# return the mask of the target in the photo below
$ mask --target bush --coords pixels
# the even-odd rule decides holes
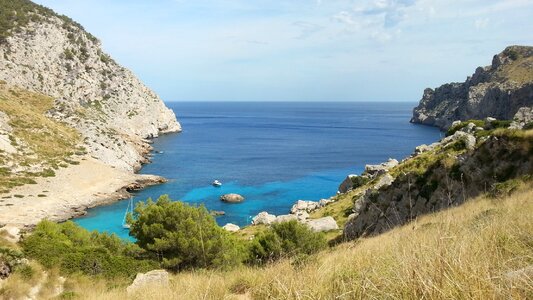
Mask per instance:
[[[268,230],[259,234],[250,244],[250,257],[251,263],[264,263],[277,260],[283,257],[289,257],[303,254],[308,255],[319,251],[325,248],[327,244],[325,237],[322,233],[315,233],[305,225],[294,220],[292,221],[275,224]]]
[[[141,258],[142,251],[134,244],[123,241],[115,235],[111,235],[94,231],[90,232],[70,221],[58,224],[46,220],[39,223],[33,233],[22,241],[23,250],[26,255],[40,262],[43,266],[50,268],[58,266],[62,271],[69,274],[80,272],[87,275],[99,275],[110,278],[121,277],[129,277],[134,275],[138,272],[143,272],[158,267],[157,262]]]
[[[467,120],[469,121],[464,121],[456,125],[449,128],[446,134],[446,136],[450,136],[454,134],[456,132],[467,126],[469,123],[473,123],[478,127],[484,127],[485,125],[485,121],[481,120]]]
[[[215,220],[204,206],[195,207],[179,201],[173,202],[167,195],[163,195],[155,203],[150,199],[145,203],[139,203],[135,209],[134,215],[128,217],[128,221],[131,225],[130,234],[137,239],[137,244],[142,248],[158,257],[163,262],[163,266],[170,269],[177,270],[184,268],[199,267],[205,268],[214,267],[230,267],[240,264],[244,259],[246,254],[242,243],[216,224]]]

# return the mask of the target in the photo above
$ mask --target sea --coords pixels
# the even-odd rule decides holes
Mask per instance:
[[[170,102],[166,105],[174,110],[183,128],[181,133],[163,135],[154,139],[152,163],[145,165],[139,173],[160,175],[168,179],[167,183],[147,188],[134,194],[133,202],[155,199],[167,193],[171,199],[204,206],[209,210],[224,211],[226,215],[215,217],[218,224],[232,223],[242,226],[250,224],[251,218],[263,210],[275,215],[286,214],[297,200],[317,200],[335,195],[341,182],[350,174],[359,174],[364,170],[365,164],[376,164],[391,158],[402,159],[410,155],[417,145],[435,142],[443,135],[437,128],[409,123],[415,102],[263,102]],[[125,200],[109,205],[90,209],[86,215],[73,221],[87,229],[113,233],[130,241],[129,231],[122,226],[123,218],[129,202]],[[231,204],[220,201],[220,195],[235,193],[245,196],[245,201],[237,204]],[[219,180],[224,184],[220,187],[212,186],[213,180]]]

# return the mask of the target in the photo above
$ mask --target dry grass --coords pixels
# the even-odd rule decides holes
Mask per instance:
[[[506,279],[506,273],[533,265],[533,200],[533,186],[528,186],[504,199],[478,198],[461,206],[423,217],[411,223],[378,236],[340,245],[333,249],[317,254],[298,264],[287,260],[262,268],[242,267],[229,272],[211,271],[186,272],[173,276],[170,288],[146,289],[129,298],[146,300],[153,299],[529,299],[533,298],[533,278],[524,275],[513,280]],[[102,282],[88,281],[72,285],[72,290],[83,299],[123,299],[127,297],[123,283],[113,288]]]
[[[57,169],[59,165],[71,156],[76,150],[76,146],[80,141],[79,133],[66,125],[53,120],[44,115],[53,105],[53,99],[49,97],[17,88],[8,86],[0,83],[0,111],[5,112],[10,118],[9,124],[14,131],[10,134],[11,144],[19,150],[17,154],[13,155],[0,151],[0,192],[6,192],[15,186],[32,183],[35,176],[53,176],[53,169]],[[40,174],[24,172],[12,173],[7,164],[8,162],[20,166],[42,165],[49,170]]]

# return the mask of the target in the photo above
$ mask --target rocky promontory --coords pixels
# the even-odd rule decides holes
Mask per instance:
[[[100,41],[84,30],[82,26],[67,17],[59,15],[46,8],[28,1],[18,0],[1,5],[0,9],[8,10],[5,23],[0,29],[0,79],[10,85],[47,95],[54,99],[53,107],[47,111],[47,115],[76,129],[81,133],[85,147],[92,156],[108,165],[129,171],[138,170],[142,163],[148,162],[145,157],[150,148],[146,140],[157,136],[161,133],[176,132],[182,130],[173,111],[167,108],[158,96],[141,82],[133,73],[116,62],[102,50]]]
[[[484,119],[489,116],[501,120],[511,120],[520,107],[533,106],[533,47],[525,46],[509,46],[502,52],[494,56],[490,66],[478,67],[473,75],[469,77],[462,83],[451,83],[445,84],[435,89],[427,88],[424,92],[419,104],[414,110],[411,122],[440,127],[442,129],[448,129],[455,120],[464,121],[474,119]]]

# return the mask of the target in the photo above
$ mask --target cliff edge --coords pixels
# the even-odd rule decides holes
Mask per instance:
[[[50,96],[54,99],[53,107],[46,112],[47,116],[76,129],[81,133],[83,144],[90,155],[108,165],[131,172],[139,169],[142,163],[146,162],[145,156],[150,149],[147,139],[155,137],[160,133],[179,132],[181,128],[172,110],[168,109],[157,95],[147,87],[130,71],[116,63],[110,56],[103,52],[100,42],[80,25],[67,17],[59,15],[49,9],[26,0],[0,1],[0,79],[10,85]]]
[[[478,67],[473,75],[467,78],[464,83],[447,83],[435,89],[427,88],[424,92],[419,104],[414,110],[411,122],[440,127],[442,129],[448,129],[455,120],[463,121],[474,119],[483,119],[487,117],[493,117],[497,119],[506,120],[512,119],[519,108],[533,106],[533,47],[527,46],[509,46],[502,52],[494,56],[490,66]]]

